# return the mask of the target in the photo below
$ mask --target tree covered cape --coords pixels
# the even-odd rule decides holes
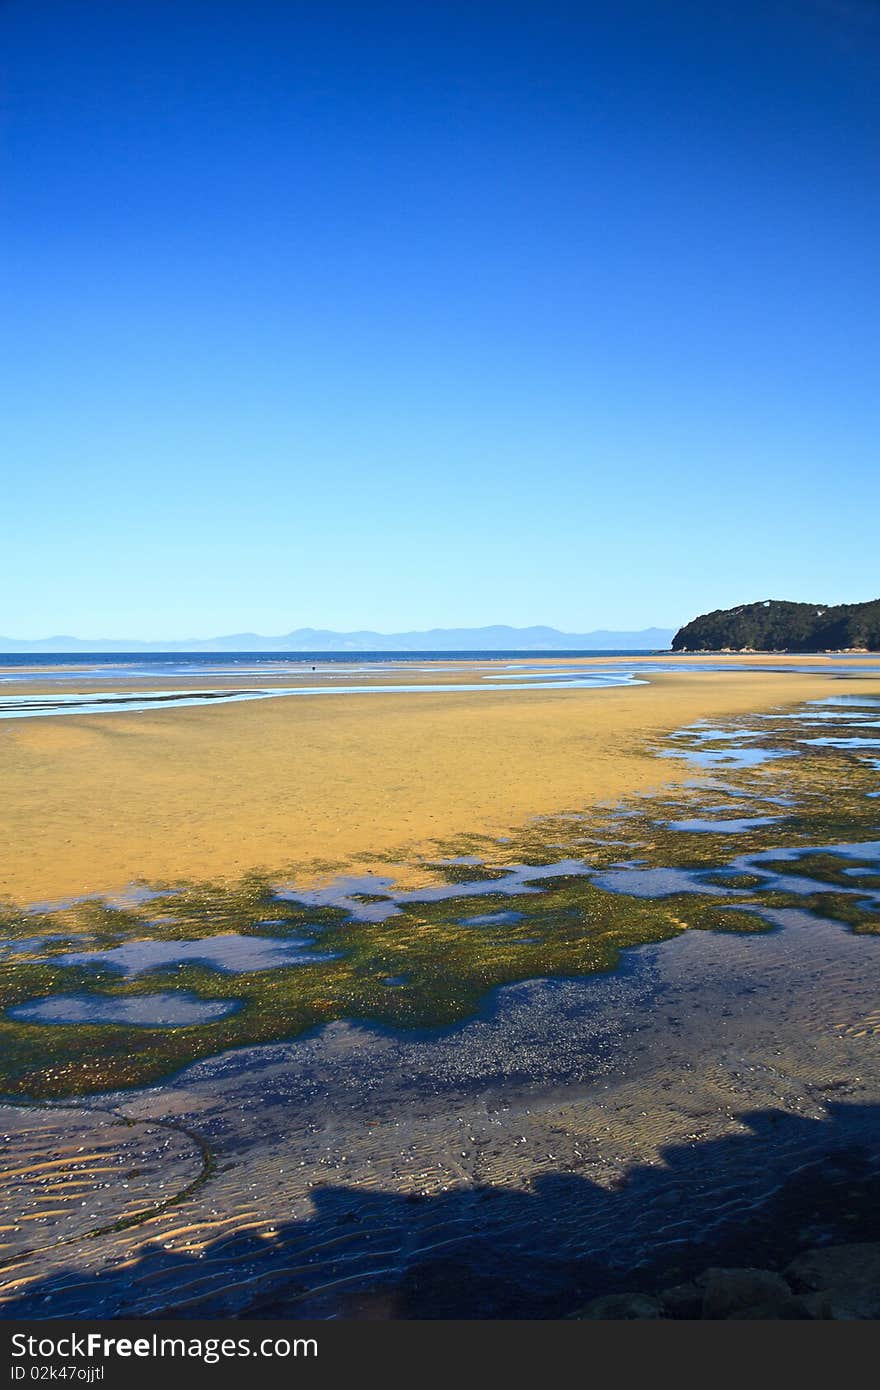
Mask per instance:
[[[771,600],[715,611],[698,617],[680,629],[673,638],[672,649],[676,651],[745,650],[803,652],[857,648],[880,651],[880,598],[869,602],[832,606]]]

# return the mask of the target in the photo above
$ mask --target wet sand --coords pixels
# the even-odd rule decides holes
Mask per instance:
[[[494,990],[467,1020],[441,1030],[392,1031],[345,1015],[295,1039],[213,1055],[156,1084],[42,1105],[0,1105],[0,1316],[562,1316],[614,1288],[663,1288],[712,1264],[780,1266],[802,1247],[880,1237],[874,1189],[880,1181],[880,938],[800,910],[764,904],[771,933],[687,930],[672,940],[626,949],[615,971],[573,979],[532,978]],[[100,891],[143,874],[147,854],[164,864],[211,863],[222,878],[258,862],[303,864],[307,856],[279,846],[315,842],[339,828],[339,860],[401,847],[409,823],[410,873],[431,839],[508,825],[696,776],[693,763],[668,757],[669,733],[700,718],[755,713],[833,694],[880,695],[880,679],[728,671],[655,675],[641,687],[479,695],[335,697],[5,724],[2,755],[18,780],[7,804],[24,813],[18,835],[44,833],[43,854],[83,855]],[[809,790],[842,788],[863,766],[857,752],[848,773],[839,753]],[[139,860],[113,860],[127,841]],[[777,787],[759,768],[757,793]],[[50,897],[43,880],[28,895]]]
[[[213,1057],[160,1086],[35,1112],[3,1106],[0,1121],[12,1137],[0,1176],[16,1215],[7,1240],[21,1255],[0,1274],[0,1308],[7,1316],[554,1316],[570,1312],[595,1293],[684,1277],[709,1263],[784,1262],[802,1244],[849,1238],[860,1186],[880,1172],[880,1040],[876,1012],[880,941],[786,910],[769,937],[698,933],[633,951],[614,975],[569,981],[533,981],[502,989],[478,1019],[441,1034],[392,1034],[353,1023],[335,1022],[310,1038]],[[106,1229],[133,1209],[129,1190],[95,1167],[101,1136],[114,1176],[121,1173],[112,1140],[138,1172],[139,1210],[156,1213],[134,1228]],[[71,1137],[89,1145],[78,1172],[46,1167],[46,1157],[70,1165]],[[168,1125],[168,1164],[160,1179],[155,1160],[158,1124]],[[196,1132],[210,1153],[211,1177],[199,1184]],[[99,1234],[85,1240],[82,1212],[93,1210]]]
[[[419,857],[464,834],[501,836],[535,816],[563,812],[657,787],[693,770],[652,756],[645,745],[694,720],[760,710],[839,692],[843,683],[832,675],[801,673],[796,658],[764,658],[784,670],[646,673],[644,685],[606,689],[491,691],[474,694],[385,694],[282,698],[229,705],[7,721],[0,725],[0,782],[3,786],[6,850],[0,870],[0,894],[20,903],[55,900],[76,894],[112,892],[135,880],[234,879],[255,868],[303,875],[395,865],[402,881]],[[853,677],[867,694],[880,692],[880,679],[853,662]],[[431,670],[420,678],[433,683],[439,675]]]

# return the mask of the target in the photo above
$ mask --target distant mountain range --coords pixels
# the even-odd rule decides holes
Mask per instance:
[[[808,652],[855,650],[880,651],[880,599],[866,602],[833,606],[774,600],[767,600],[701,615],[680,629],[671,641],[674,651],[775,651]]]
[[[303,628],[278,637],[265,637],[248,632],[213,638],[176,641],[140,641],[121,639],[80,639],[63,635],[30,641],[0,637],[0,652],[9,654],[135,652],[344,652],[371,651],[406,652],[527,650],[532,651],[564,651],[667,650],[674,630],[654,627],[635,632],[599,630],[584,634],[569,634],[544,626],[522,628],[499,625],[480,628],[440,629],[384,634],[371,631],[341,632]]]

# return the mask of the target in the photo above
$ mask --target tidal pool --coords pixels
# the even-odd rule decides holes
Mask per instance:
[[[880,697],[855,693],[851,694],[847,693],[828,697],[808,702],[809,706],[833,706],[880,707]]]
[[[774,816],[759,816],[755,817],[730,818],[720,819],[698,818],[668,822],[669,828],[673,830],[688,832],[731,834],[738,834],[777,822],[781,818]]]
[[[92,995],[60,995],[29,1001],[8,1009],[7,1016],[23,1022],[53,1025],[90,1024],[111,1024],[157,1028],[174,1028],[207,1023],[223,1018],[240,1007],[236,1001],[208,1000],[184,993],[165,993],[115,998]]]
[[[217,970],[234,974],[270,970],[285,966],[309,965],[333,959],[332,954],[308,950],[312,943],[309,939],[277,938],[231,934],[221,934],[195,940],[135,940],[100,951],[70,952],[52,958],[56,965],[107,967],[132,976],[172,966],[194,963],[206,965]]]
[[[403,905],[437,903],[447,900],[493,895],[508,897],[541,893],[542,889],[536,885],[547,879],[589,875],[592,870],[580,859],[565,859],[548,864],[538,865],[519,864],[508,867],[494,877],[434,884],[415,889],[395,890],[393,879],[379,875],[341,876],[329,884],[315,889],[288,888],[276,890],[277,898],[312,907],[332,907],[347,912],[354,921],[379,923],[400,915]],[[469,867],[483,862],[472,856],[459,856],[436,863],[438,867]]]
[[[851,710],[822,725],[833,747],[802,742],[814,710],[802,705],[798,719],[769,715],[755,741],[755,717],[690,728],[658,755],[719,759],[726,765],[721,777],[689,775],[656,793],[536,819],[504,836],[467,835],[437,845],[407,868],[420,877],[399,882],[387,868],[299,884],[296,862],[284,872],[255,874],[230,884],[177,884],[163,889],[137,881],[121,893],[34,909],[0,909],[0,923],[13,947],[0,962],[0,1068],[7,1088],[23,1094],[56,1096],[160,1079],[191,1061],[252,1044],[269,1043],[354,1017],[393,1030],[455,1027],[484,1007],[495,989],[517,981],[619,972],[638,948],[689,933],[720,931],[756,935],[755,960],[772,913],[794,906],[836,922],[841,933],[878,934],[880,897],[874,871],[878,829],[875,774],[837,739],[851,730]],[[121,1026],[138,999],[167,996],[170,970],[187,1020],[133,1041]],[[95,1008],[110,1008],[120,1028],[86,1033],[87,1046],[58,1033],[41,1045],[25,1022],[37,1022],[50,1000],[76,1001],[62,1018],[89,1028]],[[94,997],[97,969],[137,978],[149,996],[132,996],[126,982],[112,999]]]
[[[832,737],[819,737],[802,740],[802,742],[815,746],[843,748],[880,748],[880,738],[870,737]]]
[[[725,897],[732,891],[719,885],[704,882],[698,871],[669,867],[634,869],[613,869],[595,874],[591,880],[594,885],[609,892],[637,898],[655,899],[686,893]]]
[[[446,694],[491,692],[499,689],[519,691],[535,690],[536,682],[530,678],[488,677],[479,682],[372,684],[336,684],[245,689],[230,689],[68,693],[50,695],[0,695],[0,719],[13,719],[122,712],[141,712],[154,709],[191,707],[209,704],[293,697],[357,694]],[[585,669],[575,674],[555,676],[540,683],[542,689],[602,688],[646,684],[631,672],[606,673]],[[500,680],[500,686],[488,684],[493,679]]]
[[[768,762],[796,755],[793,750],[751,746],[746,748],[730,747],[719,749],[704,749],[684,747],[663,751],[660,756],[672,758],[683,757],[696,765],[709,768],[717,766],[729,769],[758,767]]]
[[[475,1296],[493,1316],[511,1316],[510,1283],[520,1280],[515,1315],[567,1316],[583,1306],[585,1277],[601,1292],[662,1257],[664,1289],[713,1265],[765,1264],[767,1231],[785,1218],[800,1245],[875,1239],[858,1204],[858,1155],[876,1167],[880,840],[876,777],[855,749],[802,743],[810,710],[769,716],[758,743],[772,758],[725,768],[722,782],[677,768],[665,790],[612,807],[572,807],[499,836],[463,835],[409,865],[405,890],[386,867],[316,887],[296,860],[232,883],[183,885],[0,915],[9,950],[0,962],[0,1076],[6,1096],[19,1093],[22,1129],[46,1099],[52,1149],[71,1143],[71,1115],[126,1116],[125,1135],[156,1119],[157,1203],[142,1228],[94,1216],[93,1195],[127,1187],[133,1160],[77,1176],[71,1207],[93,1238],[73,1242],[67,1213],[48,1210],[44,1169],[15,1187],[25,1253],[9,1272],[4,1310],[22,1316],[172,1316],[194,1303],[211,1316],[358,1316],[378,1306],[408,1316],[472,1314]],[[166,1145],[176,1126],[210,1148],[210,1160],[173,1183]],[[740,733],[727,718],[720,741],[684,734],[698,752],[735,752]],[[849,710],[820,726],[837,740],[854,732]],[[93,965],[118,970],[112,985],[96,978]],[[828,1182],[831,1196],[814,1201],[815,1184]],[[775,1246],[776,1269],[794,1252]]]
[[[524,919],[525,914],[517,912],[502,912],[480,914],[469,917],[465,917],[458,919],[461,925],[478,926],[489,926],[518,923]]]

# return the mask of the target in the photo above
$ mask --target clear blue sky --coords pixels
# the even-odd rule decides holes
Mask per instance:
[[[768,596],[845,602],[879,595],[880,433],[878,270],[880,239],[880,9],[869,0],[613,0],[490,4],[315,0],[8,0],[0,5],[2,164],[2,507],[0,634],[183,638],[249,629],[273,634],[303,625],[391,630],[425,626],[547,622],[570,631],[676,624],[705,609]]]

